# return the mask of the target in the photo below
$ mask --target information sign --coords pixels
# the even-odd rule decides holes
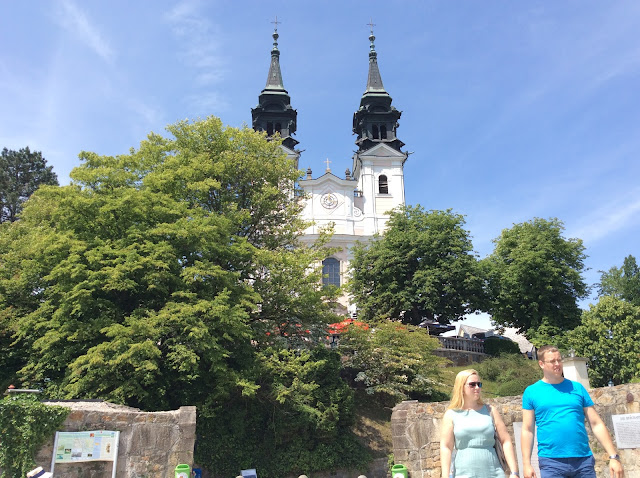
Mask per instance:
[[[614,430],[617,448],[621,449],[640,448],[640,413],[612,415],[612,419]]]
[[[112,469],[112,477],[115,477],[119,438],[120,431],[90,430],[92,431],[70,432],[56,432],[54,444],[54,453],[52,459],[51,471],[53,472],[56,463],[77,463],[93,461],[109,461],[113,462]]]

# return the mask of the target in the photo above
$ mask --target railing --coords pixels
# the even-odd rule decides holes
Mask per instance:
[[[484,341],[479,339],[474,339],[455,337],[443,337],[437,336],[441,344],[441,348],[445,349],[481,353],[485,353],[484,346]]]

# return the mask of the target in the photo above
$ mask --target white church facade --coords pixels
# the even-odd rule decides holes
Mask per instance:
[[[396,135],[401,112],[391,105],[392,99],[383,86],[378,66],[374,42],[373,31],[370,36],[369,67],[366,90],[361,98],[360,107],[353,115],[353,133],[357,136],[356,143],[358,148],[354,155],[351,169],[347,168],[342,178],[332,172],[329,160],[323,174],[315,178],[310,169],[297,185],[304,192],[303,199],[304,203],[303,218],[311,223],[302,239],[303,243],[313,243],[318,237],[320,230],[329,226],[333,227],[333,235],[329,246],[340,248],[338,252],[323,261],[323,283],[341,286],[347,282],[352,247],[359,241],[367,241],[375,234],[384,232],[389,216],[388,212],[405,204],[404,181],[404,166],[409,154],[401,150],[404,145]],[[274,40],[267,82],[259,97],[259,104],[252,111],[252,126],[257,131],[265,131],[268,136],[279,133],[283,141],[282,146],[287,155],[297,163],[301,153],[296,148],[298,141],[293,138],[297,125],[297,111],[292,108],[288,92],[284,89],[279,59],[277,29],[273,35]],[[355,309],[346,295],[339,300],[345,311],[354,314]]]

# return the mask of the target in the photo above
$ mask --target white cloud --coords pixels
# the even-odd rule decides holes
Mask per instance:
[[[584,218],[577,227],[574,233],[570,234],[573,237],[578,237],[582,239],[586,242],[592,243],[614,234],[625,228],[634,226],[640,223],[640,188],[637,188],[624,196],[608,203],[597,209],[591,214]]]
[[[111,62],[116,55],[106,39],[102,37],[96,25],[91,23],[87,15],[81,10],[70,0],[65,0],[61,3],[62,9],[57,18],[57,19],[63,27],[76,36],[102,58],[107,62]]]
[[[207,116],[210,114],[214,114],[218,115],[222,112],[227,111],[230,107],[227,101],[223,97],[222,95],[216,92],[207,92],[209,93],[194,95],[190,95],[186,97],[186,101],[189,107],[189,110],[192,111],[194,116],[202,115],[203,116]]]
[[[180,42],[180,55],[186,66],[198,71],[195,82],[200,86],[205,86],[221,81],[225,70],[226,59],[219,52],[220,47],[216,39],[220,36],[217,26],[212,23],[199,11],[200,1],[183,1],[165,15],[172,28],[174,34]]]

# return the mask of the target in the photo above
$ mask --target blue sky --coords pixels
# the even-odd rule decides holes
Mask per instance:
[[[565,236],[583,238],[588,256],[585,278],[590,285],[600,280],[598,271],[621,265],[626,254],[640,255],[640,2],[587,0],[557,1],[431,1],[427,0],[290,2],[282,4],[254,1],[123,1],[35,0],[27,2],[3,2],[0,6],[0,146],[15,150],[26,146],[41,151],[64,185],[82,150],[108,155],[127,153],[152,131],[164,134],[164,127],[179,120],[218,115],[226,124],[239,127],[252,121],[250,112],[267,80],[274,20],[277,14],[283,80],[298,114],[298,139],[303,152],[299,168],[311,167],[316,177],[323,173],[327,157],[335,174],[343,175],[355,149],[351,122],[367,80],[370,18],[375,25],[376,47],[383,84],[402,114],[398,136],[412,153],[405,167],[407,203],[464,214],[480,258],[490,253],[501,230],[536,217],[557,217],[566,223]]]

